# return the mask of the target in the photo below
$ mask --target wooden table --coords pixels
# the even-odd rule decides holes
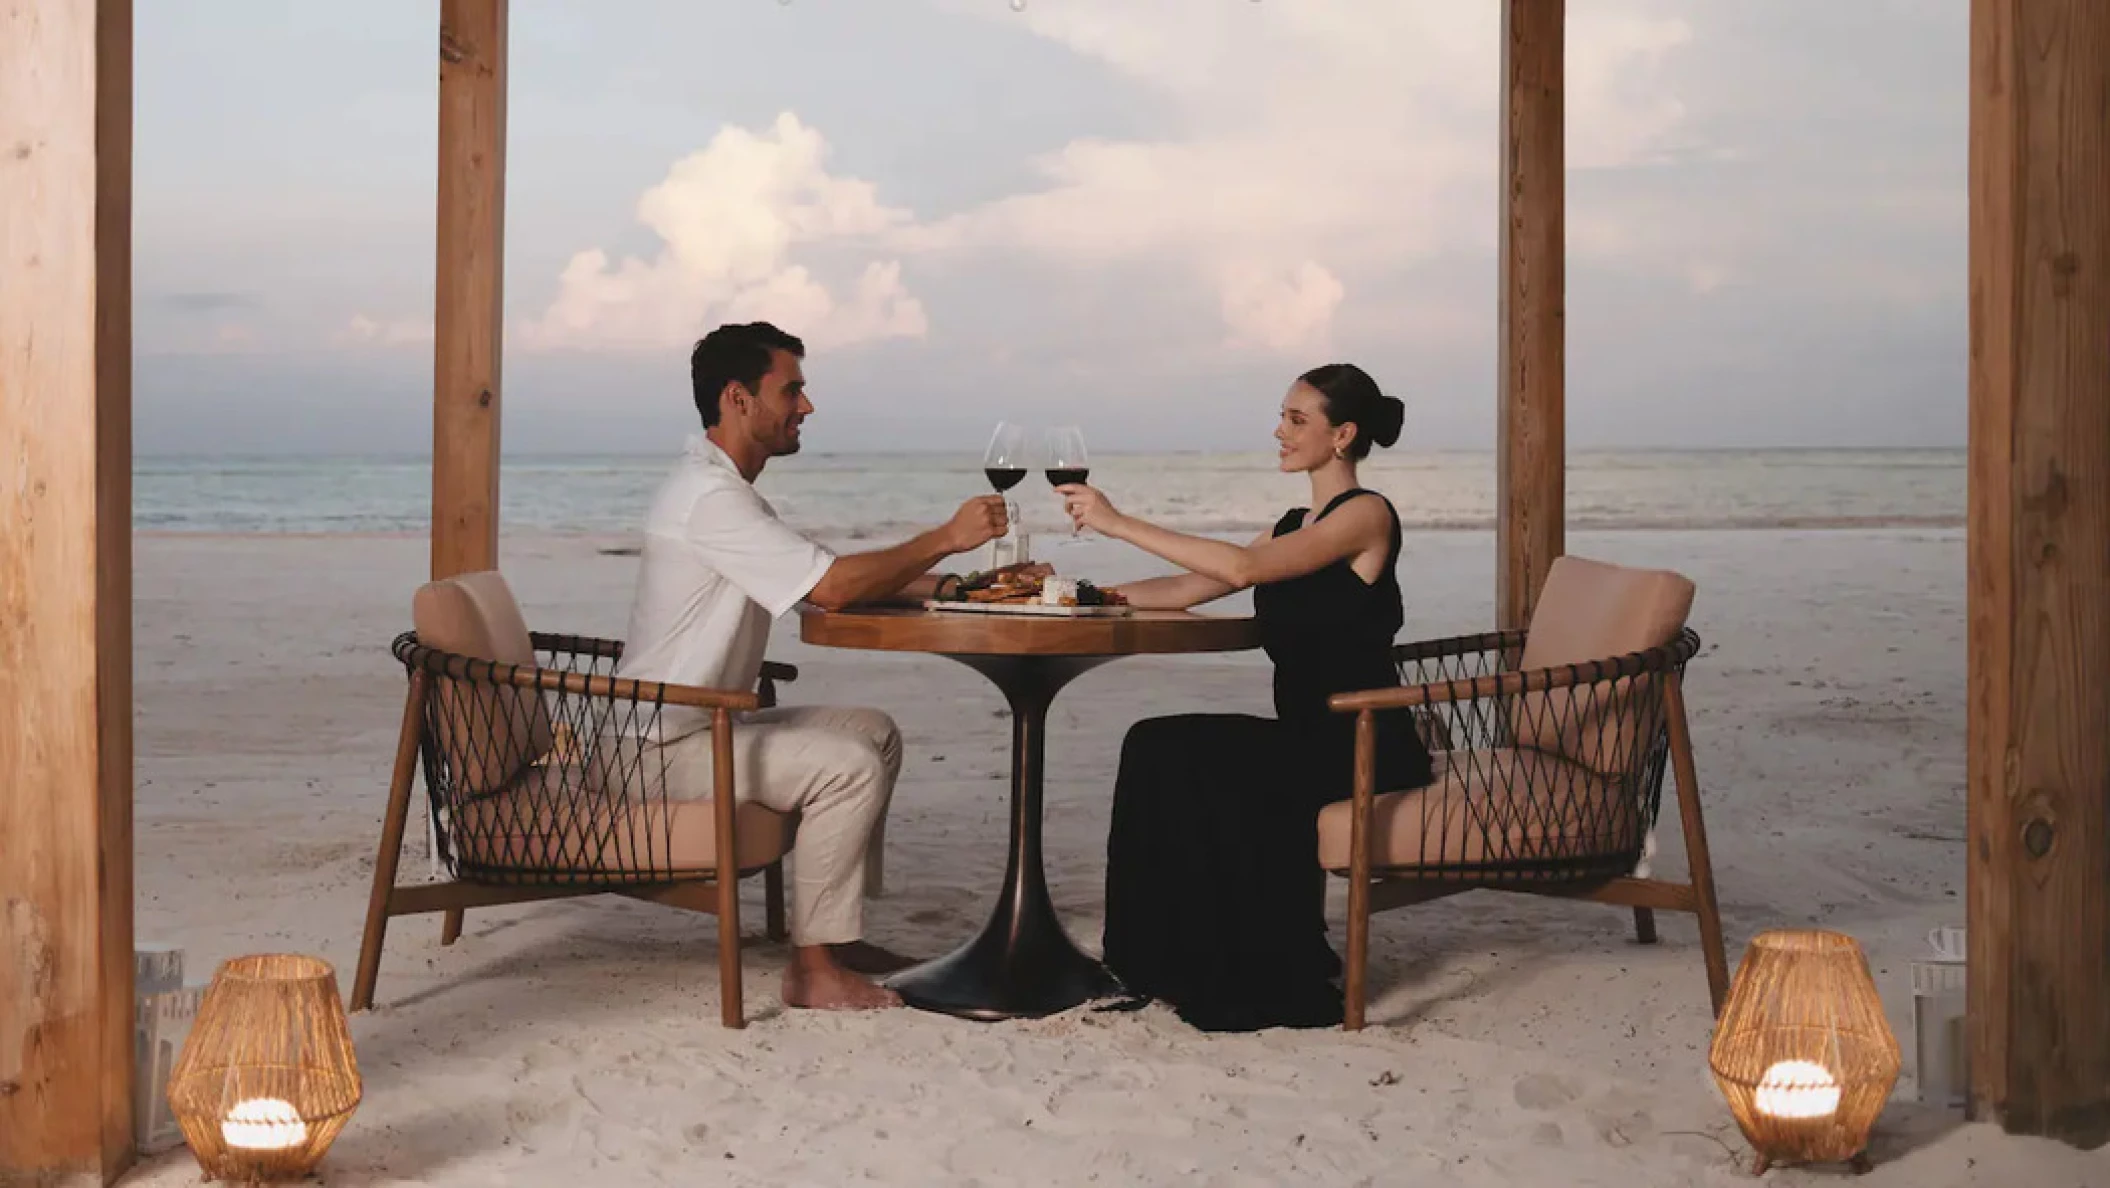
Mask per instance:
[[[1101,965],[1076,947],[1055,915],[1044,878],[1042,847],[1044,740],[1047,710],[1060,689],[1080,674],[1123,656],[1235,651],[1258,646],[1258,627],[1250,617],[1206,616],[1174,611],[1137,611],[1121,617],[1071,618],[988,614],[873,607],[834,612],[803,610],[800,639],[817,646],[931,653],[959,661],[990,679],[1006,697],[1013,716],[1012,805],[1008,865],[997,904],[980,934],[947,955],[894,975],[888,982],[911,1006],[982,1020],[1040,1016],[1062,1011],[1116,989]]]

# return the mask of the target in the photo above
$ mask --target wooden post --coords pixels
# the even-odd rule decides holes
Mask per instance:
[[[1564,0],[1503,0],[1503,61],[1499,320],[1498,515],[1497,627],[1524,628],[1553,561],[1564,550],[1565,425],[1564,400]]]
[[[2091,1148],[2110,1138],[2110,706],[2110,124],[2110,5],[2100,0],[1974,0],[1971,12],[1969,192],[1970,434],[1968,584],[1968,979],[1972,1112],[2014,1131],[2048,1135]]]
[[[75,1174],[111,1182],[132,1162],[133,1004],[130,495],[131,0],[47,0],[0,7],[0,526],[0,1183],[68,1182]]]
[[[441,6],[435,314],[435,363],[431,572],[434,578],[496,568],[499,508],[504,192],[506,124],[507,0],[443,0]]]

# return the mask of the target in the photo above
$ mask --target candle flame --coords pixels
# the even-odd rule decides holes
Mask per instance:
[[[1774,1064],[1767,1069],[1757,1087],[1755,1105],[1760,1114],[1786,1119],[1813,1119],[1829,1117],[1837,1112],[1842,1091],[1835,1078],[1824,1066],[1806,1060],[1786,1060]]]
[[[291,1103],[276,1098],[256,1098],[239,1101],[229,1112],[222,1125],[223,1137],[230,1147],[246,1150],[268,1151],[285,1150],[298,1146],[307,1139],[307,1126]]]

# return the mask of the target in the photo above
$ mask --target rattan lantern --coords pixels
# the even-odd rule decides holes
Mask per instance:
[[[168,1087],[169,1103],[206,1178],[249,1183],[306,1177],[318,1164],[361,1100],[361,1080],[334,969],[323,960],[294,954],[240,957],[222,964],[207,990]]]
[[[1710,1049],[1710,1067],[1743,1132],[1757,1153],[1754,1174],[1762,1174],[1774,1163],[1848,1162],[1858,1171],[1868,1171],[1867,1139],[1897,1080],[1902,1057],[1862,950],[1852,938],[1824,930],[1788,930],[1764,932],[1752,941],[1741,962]]]

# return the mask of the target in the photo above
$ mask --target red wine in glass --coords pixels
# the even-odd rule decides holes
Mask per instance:
[[[993,488],[1000,496],[1022,482],[1028,468],[1028,447],[1024,429],[1009,422],[998,422],[984,454],[984,475]],[[991,557],[1010,556],[1023,560],[1023,537],[1019,535],[1020,510],[1007,498],[1004,504],[1010,527],[992,548]]]
[[[1028,463],[1025,431],[1021,427],[1007,422],[999,422],[985,451],[984,462],[984,475],[997,493],[1004,493],[1023,480]]]
[[[1089,464],[1081,429],[1067,426],[1052,430],[1046,438],[1045,475],[1052,486],[1085,483],[1089,473]],[[1078,531],[1073,526],[1073,535]]]
[[[1060,427],[1049,432],[1046,443],[1045,472],[1051,486],[1085,483],[1089,473],[1089,465],[1081,429],[1074,427]]]

